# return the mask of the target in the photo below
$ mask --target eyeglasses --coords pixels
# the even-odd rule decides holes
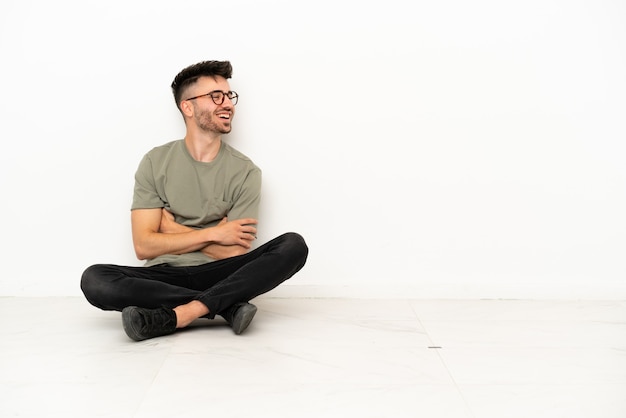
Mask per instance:
[[[238,95],[236,92],[232,91],[225,92],[220,90],[215,90],[208,93],[200,95],[186,99],[187,100],[192,100],[203,97],[207,96],[211,97],[211,98],[216,105],[220,105],[224,103],[225,97],[227,97],[232,101],[233,105],[236,105],[238,101]]]

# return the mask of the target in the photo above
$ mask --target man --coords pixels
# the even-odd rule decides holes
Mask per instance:
[[[176,76],[171,86],[177,106],[185,121],[186,133],[184,139],[171,142],[153,149],[144,156],[136,172],[131,217],[133,242],[137,258],[148,261],[141,267],[98,264],[85,269],[81,281],[81,289],[89,302],[100,309],[121,311],[124,330],[130,338],[137,341],[173,333],[201,317],[212,319],[217,314],[224,317],[236,334],[241,334],[249,325],[258,309],[249,300],[274,288],[292,276],[304,266],[309,251],[304,239],[296,233],[286,233],[252,250],[252,243],[255,239],[261,184],[261,171],[251,160],[222,140],[222,135],[230,132],[238,97],[228,84],[233,70],[229,61],[204,61],[185,68]]]

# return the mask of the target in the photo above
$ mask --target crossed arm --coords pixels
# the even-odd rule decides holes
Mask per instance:
[[[176,223],[172,214],[165,209],[155,208],[153,209],[136,209],[131,212],[131,218],[133,242],[136,254],[139,259],[149,259],[166,254],[182,254],[197,251],[201,251],[210,257],[217,260],[243,254],[249,250],[256,234],[257,219],[247,218],[230,221],[224,217],[217,226],[201,229],[195,229]]]

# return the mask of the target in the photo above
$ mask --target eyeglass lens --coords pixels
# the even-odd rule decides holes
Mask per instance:
[[[224,102],[225,95],[226,96],[232,101],[234,106],[238,101],[238,97],[237,93],[231,91],[225,93],[220,91],[216,91],[211,94],[211,97],[215,104],[220,105]]]

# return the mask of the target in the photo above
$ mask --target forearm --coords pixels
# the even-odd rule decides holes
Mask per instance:
[[[192,247],[191,251],[197,251],[199,250],[212,259],[219,260],[247,253],[248,249],[239,245],[223,245],[216,243],[210,243],[201,248]],[[184,225],[176,223],[168,223],[167,228],[169,233],[182,233],[194,231],[194,229]]]
[[[201,250],[204,254],[211,258],[215,260],[220,260],[240,255],[247,253],[250,250],[240,245],[222,245],[213,243],[206,246]]]
[[[205,254],[215,259],[219,259],[243,253],[251,246],[251,241],[255,239],[257,219],[248,218],[231,221],[224,217],[216,226],[200,229],[194,229],[175,222],[173,215],[165,209],[150,209],[136,210],[132,212],[131,218],[133,230],[133,240],[136,254],[139,259],[151,259],[164,254],[182,254],[202,250],[206,250]]]
[[[140,242],[135,242],[135,251],[139,259],[151,259],[164,254],[182,254],[200,250],[207,246],[211,241],[211,230],[205,229],[203,230],[191,230],[186,232],[172,233],[153,232],[143,235]]]

